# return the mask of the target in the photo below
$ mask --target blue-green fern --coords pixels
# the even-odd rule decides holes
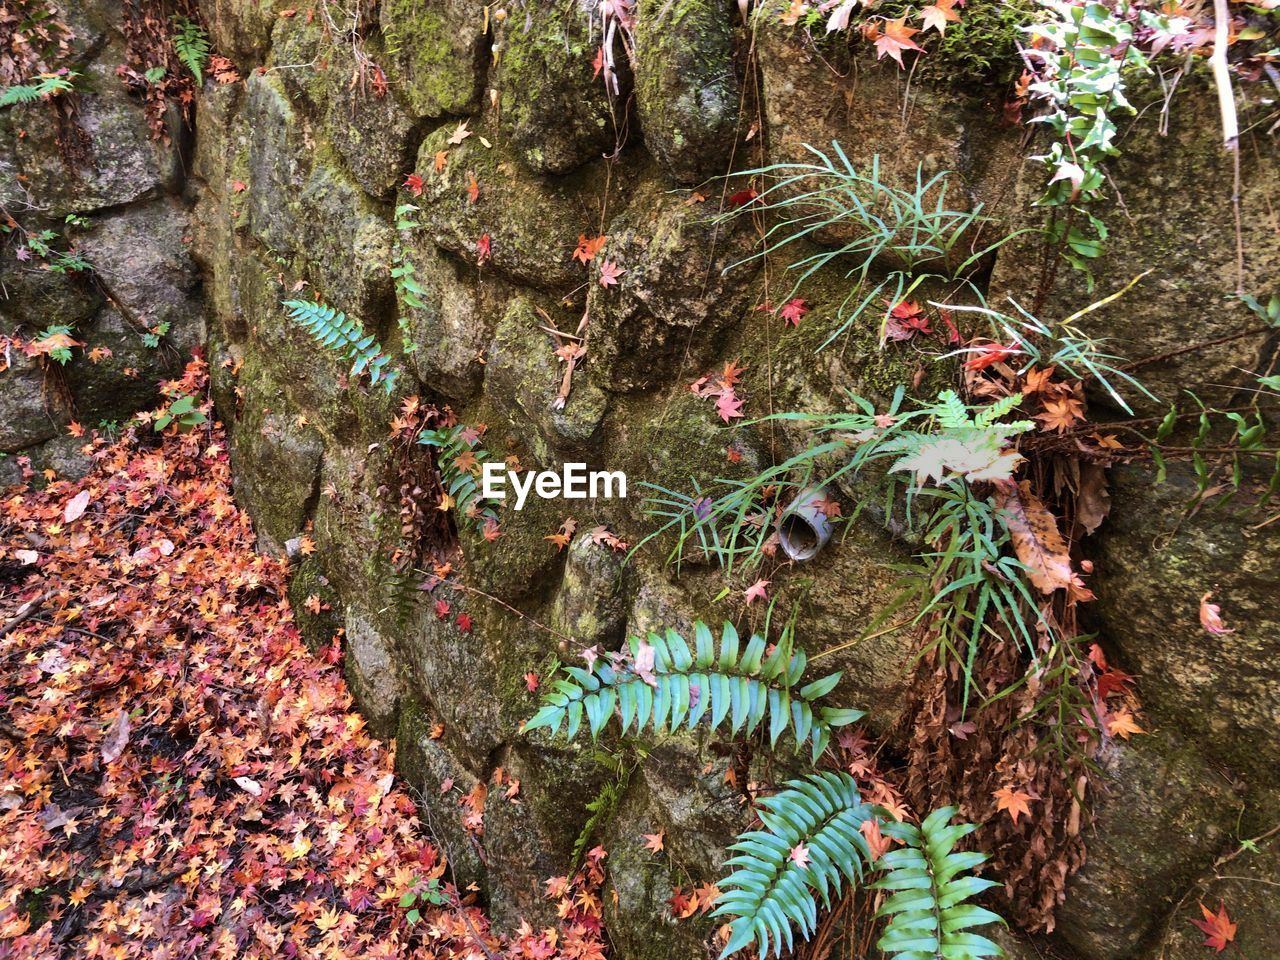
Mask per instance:
[[[312,335],[320,345],[340,354],[353,363],[351,374],[358,375],[367,371],[373,384],[381,383],[387,394],[392,393],[399,372],[388,368],[392,358],[382,351],[374,335],[365,333],[360,323],[332,307],[305,300],[287,300],[282,303],[288,309],[290,317]]]
[[[954,850],[958,841],[978,828],[971,824],[950,824],[956,808],[946,807],[933,811],[918,827],[905,823],[890,823],[883,828],[884,834],[905,844],[886,853],[880,862],[886,873],[872,888],[893,892],[878,913],[890,919],[877,945],[890,960],[979,960],[1003,955],[1001,948],[987,937],[970,932],[972,928],[1003,921],[997,914],[966,901],[999,883],[972,875],[971,871],[989,859],[985,853]]]
[[[444,491],[453,499],[456,512],[462,521],[486,532],[497,527],[498,515],[496,502],[483,497],[476,478],[491,455],[479,442],[479,433],[460,424],[445,428],[422,430],[417,442],[435,448],[435,459]]]
[[[667,630],[665,636],[650,632],[644,641],[634,636],[629,639],[630,659],[614,663],[604,656],[587,668],[564,666],[566,675],[553,680],[539,710],[525,725],[526,732],[541,728],[557,733],[563,725],[568,738],[577,734],[585,717],[590,734],[596,738],[617,711],[623,735],[633,728],[639,733],[649,726],[656,732],[695,728],[705,717],[714,731],[728,720],[731,734],[754,731],[766,723],[771,743],[775,744],[784,731],[790,730],[798,748],[809,741],[814,760],[826,749],[833,729],[861,719],[862,711],[825,706],[818,701],[835,687],[842,675],[838,672],[799,687],[808,660],[803,650],[796,649],[788,633],[766,658],[766,638],[756,633],[741,650],[738,633],[731,623],[724,623],[718,647],[708,626],[700,622],[695,624],[693,649],[675,630]],[[641,656],[652,649],[653,668],[640,667]]]
[[[847,886],[862,885],[869,872],[885,871],[869,888],[892,891],[877,916],[890,918],[877,945],[890,960],[978,960],[1002,955],[999,946],[970,929],[1002,920],[997,914],[966,901],[996,884],[969,873],[988,859],[984,853],[954,851],[955,843],[977,828],[970,824],[949,825],[955,808],[935,810],[919,827],[899,822],[862,800],[855,780],[845,772],[825,771],[785,783],[779,793],[759,800],[758,814],[764,829],[745,832],[729,849],[736,854],[726,862],[734,871],[716,884],[721,890],[713,916],[731,916],[729,939],[721,958],[753,945],[762,958],[794,949],[794,926],[803,940],[809,940],[818,927],[819,900],[828,910]],[[860,828],[872,816],[883,822],[883,834],[904,844],[876,861]]]
[[[873,815],[873,808],[862,800],[855,780],[845,772],[825,771],[787,782],[779,793],[759,800],[758,814],[765,829],[745,832],[729,849],[737,854],[726,862],[734,871],[716,884],[721,890],[713,916],[733,916],[723,958],[754,943],[762,958],[794,949],[792,926],[798,926],[803,940],[809,940],[818,925],[818,897],[828,910],[846,885],[861,884],[872,858],[860,825]]]

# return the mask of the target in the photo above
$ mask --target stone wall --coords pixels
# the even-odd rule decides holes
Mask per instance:
[[[757,626],[762,612],[716,598],[724,577],[706,566],[666,567],[661,542],[626,560],[588,535],[600,523],[634,544],[653,526],[640,510],[640,481],[679,486],[725,474],[730,443],[747,471],[798,449],[790,430],[726,429],[687,384],[736,358],[748,411],[837,408],[845,389],[880,399],[919,371],[911,351],[881,349],[872,330],[816,353],[849,286],[841,271],[819,272],[803,291],[811,311],[794,330],[755,307],[790,290],[778,266],[739,265],[758,240],[750,222],[709,223],[722,184],[700,186],[706,204],[687,201],[703,178],[839,140],[855,164],[879,156],[890,179],[954,170],[957,204],[982,205],[1006,230],[1026,223],[1039,172],[989,96],[907,82],[892,65],[858,61],[843,75],[783,31],[761,30],[752,61],[734,3],[640,0],[635,71],[624,70],[619,102],[631,104],[622,151],[611,161],[619,132],[590,64],[595,41],[577,4],[512,4],[501,18],[456,0],[381,0],[376,23],[361,24],[363,51],[386,70],[385,96],[358,82],[357,47],[310,8],[280,0],[207,0],[203,10],[216,50],[234,61],[245,81],[201,90],[189,163],[181,134],[164,150],[147,142],[138,107],[106,77],[85,108],[104,164],[74,189],[49,169],[54,153],[25,143],[14,155],[43,211],[91,213],[86,243],[102,284],[85,289],[30,275],[0,317],[72,316],[134,367],[130,323],[171,309],[182,345],[198,342],[203,298],[218,411],[232,432],[237,495],[253,515],[263,549],[278,551],[305,532],[316,549],[302,557],[291,589],[300,621],[318,644],[344,629],[348,680],[370,725],[388,738],[461,882],[478,884],[499,927],[548,920],[542,881],[565,870],[591,800],[613,774],[588,745],[519,735],[536,702],[525,675],[547,676],[563,656],[556,633],[615,649],[627,633],[731,618]],[[1164,488],[1131,468],[1113,472],[1113,514],[1096,538],[1099,633],[1122,667],[1137,674],[1150,734],[1108,746],[1090,851],[1050,942],[1007,941],[1014,955],[1106,960],[1199,957],[1175,904],[1220,856],[1280,818],[1275,729],[1280,713],[1273,527],[1249,532],[1220,511],[1182,517],[1190,480],[1176,467]],[[1224,299],[1234,285],[1228,166],[1201,115],[1211,95],[1194,75],[1174,99],[1167,138],[1139,122],[1116,169],[1115,241],[1099,282],[1108,291],[1151,266],[1141,294],[1097,313],[1097,329],[1128,355],[1151,355],[1243,325],[1243,308]],[[673,922],[665,903],[673,887],[713,881],[746,815],[724,775],[742,759],[723,741],[667,739],[628,777],[620,803],[595,836],[609,848],[608,931],[623,959],[702,956],[708,921]],[[542,470],[573,460],[629,474],[630,499],[505,507],[497,542],[463,528],[455,575],[465,586],[406,603],[389,558],[400,542],[397,459],[388,426],[408,393],[487,426],[486,447]],[[812,652],[849,640],[880,611],[905,548],[867,518],[811,564],[778,571],[771,590],[800,604],[801,642]],[[280,301],[300,290],[359,317],[403,365],[396,397],[348,381],[345,366],[286,320]],[[834,700],[867,710],[874,732],[894,737],[910,661],[909,638],[890,633],[832,656],[821,666],[845,671]],[[1261,214],[1280,181],[1273,141],[1244,156],[1250,288],[1275,287],[1274,223]],[[71,411],[58,409],[46,429],[36,377],[20,368],[0,377],[6,450],[50,441]],[[1030,299],[1040,251],[1029,242],[1005,247],[991,265],[992,293]],[[590,350],[563,411],[552,407],[563,371],[546,323],[573,330],[587,312]],[[490,789],[481,838],[464,830],[458,798],[500,769],[521,781],[516,803]],[[607,289],[570,256],[579,236],[602,233],[623,275]],[[1271,344],[1259,335],[1212,359],[1205,381],[1235,384]],[[401,327],[390,269],[399,243],[428,294]],[[1240,880],[1232,903],[1243,937],[1277,923],[1275,904]],[[106,13],[88,17],[86,59],[105,74],[120,58]],[[145,399],[119,387],[95,392],[93,369],[68,370],[83,422],[99,395],[131,405]],[[1236,633],[1210,638],[1197,623],[1198,596],[1214,589]],[[1202,373],[1179,357],[1144,371],[1166,396]],[[1045,313],[1062,316],[1088,301],[1067,276]],[[778,777],[790,760],[759,755],[747,776]],[[545,540],[571,513],[579,532],[561,552]],[[410,199],[421,227],[397,233],[393,208]],[[666,831],[667,856],[650,855],[640,834]],[[426,182],[417,199],[397,188],[415,170]],[[934,366],[916,391],[927,397],[946,375]],[[1249,868],[1276,879],[1273,849]],[[477,240],[488,233],[493,256],[477,264]],[[202,291],[183,252],[190,233]],[[197,198],[188,228],[183,193]],[[22,124],[11,110],[0,138]],[[472,136],[449,143],[462,120]]]
[[[18,240],[11,241],[0,264],[0,334],[29,338],[51,324],[66,324],[84,345],[66,366],[43,373],[37,362],[14,354],[0,382],[0,481],[11,482],[21,476],[18,457],[28,456],[34,470],[53,469],[64,475],[79,475],[86,469],[80,441],[66,430],[73,420],[88,430],[120,422],[158,400],[157,381],[179,374],[192,349],[206,340],[200,276],[190,255],[189,208],[184,193],[191,136],[174,110],[168,118],[169,144],[152,140],[141,101],[126,90],[114,70],[127,60],[118,4],[75,4],[65,12],[74,37],[63,65],[80,73],[78,121],[91,139],[91,160],[85,165],[64,164],[49,109],[43,101],[0,110],[0,207],[30,234],[50,228],[68,236],[93,270],[60,274],[43,269],[39,258],[17,259]],[[142,337],[164,323],[169,329],[156,348],[147,346]],[[63,223],[70,213],[86,218],[86,225],[68,228]]]

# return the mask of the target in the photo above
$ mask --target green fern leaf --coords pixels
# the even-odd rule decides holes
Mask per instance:
[[[722,958],[754,943],[761,958],[795,948],[792,928],[797,926],[802,938],[808,941],[818,926],[818,898],[828,910],[846,883],[860,884],[872,855],[859,828],[874,812],[862,799],[855,780],[846,773],[826,771],[787,782],[779,793],[760,800],[758,813],[765,829],[743,833],[729,849],[736,854],[726,862],[734,871],[716,884],[722,889],[713,915],[734,917]]]
[[[905,846],[887,852],[880,862],[887,874],[871,887],[893,892],[880,909],[879,916],[891,918],[876,946],[892,960],[981,960],[1004,955],[1000,947],[986,937],[968,931],[972,928],[1003,921],[997,914],[966,901],[998,883],[969,873],[988,859],[986,853],[955,851],[956,842],[976,830],[974,824],[950,824],[956,809],[946,806],[933,812],[917,827],[904,823],[890,823],[883,828],[885,834],[901,841]]]
[[[860,711],[829,707],[818,702],[839,682],[839,672],[799,687],[808,659],[786,636],[766,659],[765,637],[753,634],[742,650],[736,628],[725,622],[718,649],[706,623],[695,623],[693,650],[676,631],[629,638],[629,657],[614,662],[600,658],[588,669],[564,667],[568,677],[555,680],[537,712],[525,725],[526,732],[545,727],[555,734],[564,726],[570,739],[576,734],[583,716],[594,739],[616,714],[623,734],[651,727],[654,732],[675,732],[683,726],[693,730],[706,716],[713,731],[728,721],[731,735],[767,727],[770,742],[775,745],[783,732],[790,729],[798,748],[808,741],[815,761],[826,748],[833,729],[854,722],[863,715]]]
[[[0,109],[17,104],[33,102],[43,98],[52,98],[64,93],[71,92],[74,88],[74,80],[81,75],[75,71],[68,71],[41,74],[26,83],[13,85],[0,92]]]
[[[388,395],[392,394],[398,375],[397,369],[387,369],[392,357],[383,352],[374,335],[366,335],[361,325],[333,307],[306,300],[287,300],[282,303],[288,309],[290,317],[312,336],[320,345],[339,354],[352,363],[351,373],[357,376],[367,371],[373,384],[381,384]]]
[[[476,528],[498,523],[497,505],[491,500],[483,498],[471,469],[458,468],[457,462],[464,452],[470,453],[477,470],[482,469],[485,462],[491,460],[491,454],[476,441],[470,442],[463,436],[464,425],[458,424],[451,427],[422,431],[418,438],[418,443],[435,448],[435,463],[439,472],[443,489],[454,501],[454,506],[459,522],[465,522]]]
[[[179,59],[194,75],[197,86],[203,85],[203,70],[209,59],[210,45],[207,35],[200,25],[186,17],[179,17],[175,19],[176,32],[173,38],[174,46]]]

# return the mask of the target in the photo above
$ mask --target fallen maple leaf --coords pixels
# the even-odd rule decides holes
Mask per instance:
[[[645,841],[644,846],[650,851],[655,853],[662,852],[664,848],[664,830],[653,834],[646,834],[642,835]]]
[[[766,589],[771,581],[763,579],[759,579],[744,591],[744,596],[748,605],[757,599],[767,599]]]
[[[657,684],[656,676],[654,672],[656,651],[654,647],[646,642],[641,641],[636,652],[634,662],[634,672],[646,683],[656,688]]]
[[[1029,801],[1034,799],[1033,795],[1007,787],[1003,787],[993,792],[993,796],[997,802],[997,810],[1008,812],[1015,824],[1021,814],[1030,815]]]
[[[957,0],[937,0],[934,4],[922,8],[919,13],[924,24],[923,31],[927,32],[930,28],[934,28],[941,34],[945,34],[946,25],[950,22],[959,22],[961,16],[953,8]]]
[[[233,193],[239,193],[244,192],[247,188],[247,184],[241,180],[233,180],[231,186]]]
[[[101,750],[101,757],[104,765],[113,763],[121,756],[128,742],[130,730],[130,719],[127,711],[120,708],[104,738]]]
[[[888,851],[891,845],[891,840],[883,835],[879,820],[871,817],[862,822],[859,829],[866,840],[870,853],[870,862],[875,863]]]
[[[434,160],[434,168],[435,172],[439,173],[443,172],[446,166],[448,155],[446,150],[441,150],[436,152]]]
[[[618,268],[617,264],[610,260],[606,260],[601,265],[599,282],[601,286],[607,288],[611,285],[616,285],[620,276],[627,271]]]
[[[468,633],[472,630],[472,618],[465,612],[458,615],[455,619],[455,624],[461,632]]]
[[[403,187],[411,192],[415,197],[419,197],[423,194],[424,184],[423,178],[415,172],[406,177]]]
[[[1136,723],[1131,713],[1127,710],[1120,710],[1108,717],[1106,722],[1108,733],[1113,736],[1119,736],[1123,739],[1128,740],[1132,734],[1143,734],[1147,732]]]
[[[810,853],[808,848],[802,843],[792,847],[788,855],[789,859],[801,868],[807,867],[810,861]]]
[[[874,39],[878,60],[888,55],[898,63],[900,67],[904,67],[902,56],[903,51],[912,50],[921,51],[921,47],[909,38],[920,30],[905,26],[905,14],[895,20],[884,19],[884,32],[877,35]]]
[[[63,514],[63,522],[69,524],[80,518],[84,513],[90,501],[90,494],[87,489],[81,491],[66,504]]]
[[[491,258],[492,250],[492,245],[489,233],[485,232],[481,236],[477,242],[477,265],[481,266]]]
[[[468,204],[474,204],[478,201],[479,193],[479,185],[474,175],[470,175],[467,188]]]
[[[607,241],[607,236],[601,235],[589,239],[585,234],[580,234],[577,245],[572,256],[586,266],[600,251]]]
[[[536,692],[539,687],[540,681],[539,675],[537,673],[529,672],[524,675],[526,687],[529,692]]]
[[[1036,419],[1042,422],[1041,430],[1045,432],[1051,431],[1064,432],[1072,427],[1078,421],[1084,419],[1084,412],[1083,403],[1074,396],[1067,396],[1044,401],[1044,411],[1036,415]]]
[[[1207,935],[1203,945],[1222,953],[1228,943],[1234,940],[1238,925],[1231,921],[1224,903],[1220,900],[1219,910],[1217,914],[1212,913],[1203,903],[1199,903],[1204,919],[1200,920],[1192,919],[1192,923]]]
[[[1200,600],[1199,613],[1200,621],[1204,629],[1212,635],[1223,635],[1233,633],[1234,630],[1226,628],[1221,616],[1220,605],[1209,602],[1212,596],[1212,592],[1206,592]]]
[[[743,417],[742,408],[744,401],[736,397],[732,389],[728,389],[717,396],[716,407],[717,412],[723,421],[727,423],[734,419]]]
[[[447,142],[452,145],[459,145],[468,137],[473,133],[467,129],[467,125],[468,121],[465,120],[460,122],[451,136],[449,137]]]
[[[805,300],[802,298],[794,298],[784,304],[780,310],[780,315],[786,323],[792,326],[797,326],[802,318],[809,310]]]

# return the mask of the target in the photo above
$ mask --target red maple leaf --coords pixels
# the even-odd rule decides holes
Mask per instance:
[[[1217,914],[1213,913],[1201,903],[1199,904],[1204,920],[1191,919],[1192,923],[1207,935],[1203,945],[1210,947],[1221,953],[1229,942],[1233,941],[1237,930],[1237,924],[1232,922],[1226,910],[1224,903],[1220,900],[1219,910]]]
[[[727,201],[727,208],[731,210],[745,205],[755,200],[760,194],[753,188],[749,188],[732,194]]]
[[[480,237],[477,243],[477,265],[481,266],[491,258],[491,240],[489,235],[486,231]]]
[[[448,617],[450,610],[450,605],[447,600],[440,599],[435,602],[434,608],[436,616],[439,620],[443,620]]]
[[[1021,342],[1015,341],[1009,345],[1005,346],[995,343],[975,348],[970,351],[972,355],[964,364],[965,368],[971,370],[981,370],[1012,357],[1020,350]]]
[[[466,613],[460,613],[457,617],[455,622],[461,632],[467,633],[471,631],[472,627],[472,618]]]
[[[424,182],[420,175],[414,173],[407,176],[403,187],[411,192],[416,198],[423,194]]]
[[[798,326],[800,320],[809,310],[805,300],[802,298],[794,298],[782,306],[780,311],[780,315],[790,326]]]
[[[917,333],[930,334],[932,330],[929,318],[917,302],[903,300],[891,306],[885,328],[885,335],[888,340],[903,341],[913,338]]]

